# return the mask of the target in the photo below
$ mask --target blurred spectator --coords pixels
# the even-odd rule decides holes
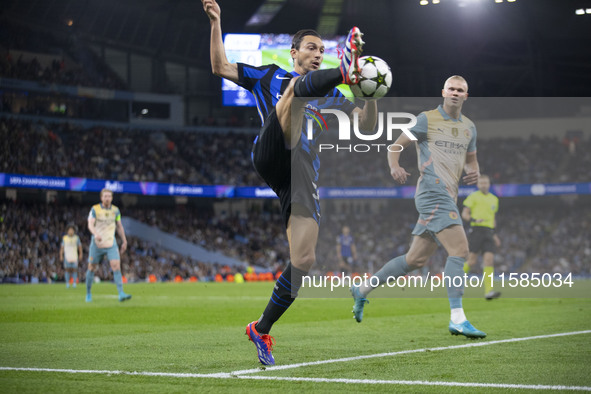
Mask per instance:
[[[265,186],[252,167],[250,156],[254,135],[230,132],[220,127],[221,133],[176,131],[131,130],[101,126],[87,128],[65,123],[48,124],[11,118],[0,118],[0,172],[55,176],[65,176],[120,180],[200,184],[223,184],[241,186]],[[591,166],[591,139],[579,140],[574,154],[561,146],[559,138],[533,136],[527,139],[511,138],[495,138],[481,141],[479,148],[481,171],[491,174],[492,183],[535,183],[590,182],[588,170]],[[361,186],[380,187],[396,186],[388,173],[386,154],[366,153],[354,153],[354,161],[348,152],[325,151],[322,155],[319,186],[357,187]],[[401,157],[401,165],[411,173],[409,184],[416,184],[418,173],[414,148]],[[559,147],[552,155],[553,160],[545,160],[547,146]],[[105,151],[103,145],[112,146]]]
[[[38,32],[21,25],[13,24],[5,19],[0,26],[0,48],[6,48],[0,60],[0,77],[35,81],[47,84],[71,85],[123,90],[127,88],[124,82],[91,50],[79,44],[77,40],[69,40],[59,39],[51,34]]]
[[[585,206],[532,206],[524,204],[505,208],[498,216],[500,237],[503,241],[495,260],[496,272],[565,273],[586,277],[591,276],[591,240],[585,235],[591,233],[591,210]],[[125,214],[136,219],[211,250],[215,250],[253,265],[265,267],[273,271],[284,267],[289,257],[289,250],[284,229],[276,211],[256,210],[240,214],[214,214],[213,209],[207,209],[182,206],[172,210],[168,208],[125,208]],[[87,207],[38,203],[18,203],[3,201],[0,210],[0,281],[17,278],[29,282],[35,278],[40,281],[61,280],[64,276],[63,267],[59,261],[59,240],[65,231],[67,223],[74,223],[82,229],[86,227]],[[318,262],[312,271],[316,273],[339,272],[338,258],[333,241],[345,222],[355,223],[357,253],[360,273],[372,272],[394,256],[405,252],[410,240],[409,233],[416,221],[416,213],[406,209],[396,209],[396,202],[385,203],[380,210],[373,212],[362,202],[351,202],[338,212],[327,208],[323,219],[318,246]],[[128,252],[122,256],[122,270],[129,280],[145,280],[151,273],[161,280],[173,280],[177,275],[185,279],[195,275],[199,280],[213,280],[216,274],[244,272],[244,267],[234,267],[227,273],[218,265],[206,263],[168,251],[159,246],[128,236]],[[424,272],[439,273],[443,268],[446,256],[441,249],[424,268]],[[87,260],[89,239],[87,230],[79,233],[84,249],[84,261],[79,269],[82,274]],[[97,275],[103,279],[110,279],[111,273],[108,264],[102,264]]]

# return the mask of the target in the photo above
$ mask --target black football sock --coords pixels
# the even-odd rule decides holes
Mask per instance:
[[[275,284],[274,289],[268,304],[255,327],[260,334],[268,334],[272,326],[291,305],[297,296],[298,291],[302,283],[302,278],[308,273],[293,267],[290,262]]]
[[[294,87],[294,95],[297,97],[324,97],[334,88],[343,82],[343,78],[340,69],[336,68],[334,69],[320,70],[308,72],[308,73],[296,80]]]

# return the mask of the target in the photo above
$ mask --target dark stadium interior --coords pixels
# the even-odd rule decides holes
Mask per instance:
[[[576,17],[574,9],[585,6],[585,1],[521,0],[514,3],[496,4],[492,2],[459,8],[452,2],[422,7],[415,1],[374,0],[369,7],[365,1],[345,0],[335,13],[339,19],[334,34],[342,34],[355,24],[365,32],[367,40],[366,53],[379,53],[391,66],[395,76],[400,75],[390,93],[394,96],[429,96],[437,94],[441,80],[459,68],[468,80],[478,81],[470,87],[475,95],[488,97],[503,96],[587,96],[591,81],[591,53],[584,49],[591,47],[591,36],[588,17]],[[138,0],[121,2],[113,0],[51,0],[5,0],[3,4],[1,19],[53,34],[64,40],[68,38],[112,46],[148,55],[156,61],[171,60],[209,70],[209,23],[198,0]],[[317,27],[323,3],[315,0],[287,0],[268,23],[248,26],[247,22],[264,1],[222,0],[224,32],[265,33],[293,33],[301,28]],[[200,93],[214,97],[219,95],[218,80],[207,77],[200,86]],[[68,20],[74,21],[71,27],[67,25]],[[159,88],[167,89],[162,81]]]
[[[253,170],[250,156],[252,141],[261,123],[255,108],[223,107],[219,78],[211,74],[209,55],[210,25],[199,0],[4,0],[0,12],[0,173],[123,181],[262,187],[264,183]],[[326,36],[343,34],[355,24],[365,33],[366,53],[379,54],[391,67],[395,80],[388,97],[439,97],[442,80],[459,72],[469,80],[473,97],[564,97],[552,112],[538,109],[529,113],[509,102],[501,110],[503,118],[589,117],[586,107],[573,105],[573,98],[586,98],[591,90],[591,15],[577,16],[574,9],[587,6],[585,1],[527,0],[498,4],[491,1],[459,7],[455,1],[421,7],[418,0],[340,0],[336,9],[326,11],[321,0],[288,0],[280,4],[267,22],[252,23],[251,19],[267,1],[220,0],[225,33],[293,33],[299,29],[323,27]],[[116,195],[115,202],[125,215],[211,250],[219,250],[244,262],[273,271],[281,270],[288,259],[288,247],[276,200],[142,196]],[[499,272],[569,272],[582,276],[591,276],[591,201],[587,195],[566,195],[558,197],[502,198],[498,231],[503,243],[496,262]],[[63,280],[63,269],[57,261],[59,240],[69,222],[75,222],[82,239],[86,257],[89,239],[86,223],[89,207],[98,201],[97,193],[0,188],[0,281],[30,280],[34,277]],[[491,176],[493,184],[590,183],[591,137],[576,130],[560,129],[551,135],[520,134],[482,137],[478,150],[481,169]],[[318,252],[318,273],[335,269],[334,240],[343,223],[357,223],[352,229],[364,264],[375,268],[405,248],[416,214],[411,199],[367,203],[347,200],[322,202],[328,218],[322,223]],[[177,254],[130,235],[129,254],[123,258],[123,268],[130,280],[143,280],[152,272],[161,280],[192,276],[211,281],[218,272],[244,272],[245,266],[226,268]],[[323,186],[356,187],[393,186],[385,162],[366,155],[347,161],[330,151],[323,156]],[[177,95],[183,103],[182,127],[133,122],[149,116],[167,118],[174,109],[166,104],[131,101],[134,93]],[[402,163],[411,171],[410,184],[417,183],[416,154],[411,148]],[[444,253],[439,251],[428,267],[443,267]],[[475,112],[479,119],[500,116],[496,113]],[[98,276],[111,277],[106,265]],[[323,16],[334,24],[321,25]]]
[[[457,394],[591,391],[591,0],[0,0],[0,393],[452,393]],[[360,43],[355,25],[365,34],[360,84],[351,87],[351,59]],[[314,28],[322,38],[306,33],[298,50],[289,52],[295,32]],[[289,109],[291,131],[282,121],[292,82],[296,93]],[[294,147],[283,132],[300,138]],[[217,13],[216,1],[221,9],[221,43]],[[399,154],[388,154],[414,138]]]

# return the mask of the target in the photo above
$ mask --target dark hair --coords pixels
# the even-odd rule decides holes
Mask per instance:
[[[66,230],[67,231],[71,228],[75,231],[76,231],[76,227],[75,225],[70,223],[70,224],[67,225]]]
[[[322,38],[319,33],[318,34],[315,30],[309,29],[304,29],[295,33],[293,37],[292,42],[291,48],[294,49],[299,50],[302,41],[305,36],[314,36],[320,38]]]

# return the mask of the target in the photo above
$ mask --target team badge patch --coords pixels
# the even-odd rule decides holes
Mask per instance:
[[[458,218],[458,214],[455,212],[453,211],[449,213],[449,217],[453,220],[456,220]]]

